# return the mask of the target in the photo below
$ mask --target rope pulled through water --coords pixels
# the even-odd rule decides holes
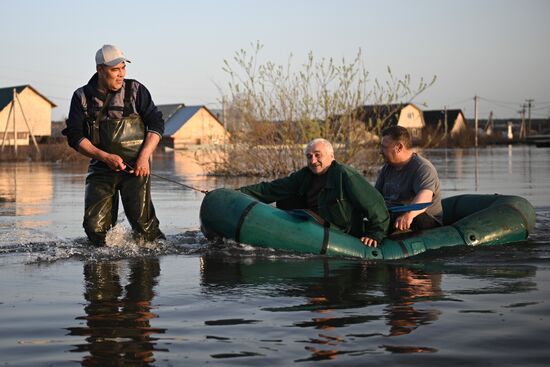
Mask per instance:
[[[185,188],[200,192],[204,194],[206,194],[210,191],[206,190],[202,190],[194,187],[166,177],[151,173],[150,174],[150,175],[163,180],[179,185]],[[131,165],[125,162],[122,162],[126,165],[127,169],[124,170],[124,172],[129,173],[129,171],[133,171],[134,169]]]

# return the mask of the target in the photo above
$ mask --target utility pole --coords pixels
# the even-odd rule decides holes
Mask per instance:
[[[13,88],[13,96],[12,100],[10,104],[10,108],[6,122],[6,125],[3,137],[2,145],[1,150],[3,152],[7,137],[9,141],[9,137],[8,134],[10,118],[13,111],[13,129],[14,151],[16,158],[17,156],[17,152],[18,148],[17,143],[17,130],[15,114],[16,114],[15,108],[16,96],[16,90],[17,89]]]
[[[444,136],[447,137],[448,131],[448,121],[447,110],[447,106],[444,106],[444,132],[445,132]]]
[[[534,99],[526,99],[528,110],[528,124],[527,135],[529,135],[531,130],[531,112],[532,102],[534,102]],[[540,131],[540,128],[539,129]]]
[[[39,156],[40,156],[40,151],[37,142],[33,133],[32,130],[31,126],[28,121],[25,115],[23,107],[19,98],[16,92],[16,91],[15,87],[13,91],[14,95],[14,100],[16,99],[20,108],[22,116],[28,129],[34,145],[36,149]]]
[[[478,145],[478,101],[479,97],[477,95],[475,96],[474,97],[474,102],[475,120],[475,146],[477,149]]]
[[[517,112],[521,114],[521,123],[519,139],[522,140],[524,140],[527,134],[526,135],[525,116],[525,109],[526,105],[524,104],[519,107],[523,108]]]
[[[17,156],[18,147],[17,140],[18,136],[17,132],[17,128],[15,115],[16,113],[15,108],[16,94],[16,90],[17,89],[13,88],[13,98],[12,102],[14,105],[13,113],[14,113],[13,117],[13,121],[14,141],[14,148],[15,156]]]
[[[224,148],[225,149],[228,142],[227,141],[227,109],[226,104],[227,106],[226,97],[224,96],[222,96],[222,116],[224,132],[223,131],[224,136],[223,140]]]
[[[15,115],[14,105],[15,101],[13,99],[12,102],[10,104],[10,109],[6,120],[6,124],[4,132],[3,137],[1,148],[2,153],[3,152],[6,141],[6,140],[8,136],[9,123],[12,112],[14,113],[14,117]]]
[[[448,120],[447,107],[445,104],[444,109],[444,130],[445,146],[447,147],[450,139],[448,133]]]
[[[30,135],[33,141],[33,143],[37,151],[38,155],[40,155],[40,151],[36,140],[34,136],[30,125],[25,115],[23,107],[19,98],[17,94],[16,88],[13,88],[13,93],[10,108],[7,119],[1,147],[1,151],[3,151],[6,140],[8,133],[9,120],[13,111],[13,130],[14,148],[15,156],[17,156],[18,150],[18,142],[17,144],[18,135],[16,121],[16,112],[15,107],[16,101],[19,106],[23,119],[28,129]]]

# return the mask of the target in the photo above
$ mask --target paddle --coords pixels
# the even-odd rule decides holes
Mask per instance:
[[[425,208],[433,204],[434,203],[430,202],[425,203],[419,203],[407,205],[400,205],[387,208],[389,212],[394,213],[399,213],[411,211],[420,210]],[[305,220],[312,216],[309,212],[303,209],[295,209],[287,211],[290,214],[298,218]]]
[[[433,204],[432,202],[429,202],[425,203],[418,203],[407,205],[400,205],[387,208],[389,212],[394,213],[400,213],[404,212],[420,210],[428,207]]]

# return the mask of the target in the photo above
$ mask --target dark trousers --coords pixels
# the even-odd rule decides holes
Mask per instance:
[[[159,222],[156,216],[150,193],[150,176],[144,177],[137,177],[124,172],[115,172],[105,167],[90,166],[86,180],[85,199],[85,209],[83,226],[88,237],[94,244],[100,246],[105,244],[106,232],[116,224],[119,206],[119,194],[123,205],[125,213],[134,232],[149,242],[164,237],[159,228]]]

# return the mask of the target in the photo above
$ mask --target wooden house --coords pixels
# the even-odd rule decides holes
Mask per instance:
[[[163,144],[168,147],[179,149],[192,145],[215,145],[224,143],[229,136],[226,130],[220,121],[204,106],[199,105],[195,106],[186,106],[182,104],[172,104],[170,105],[159,105],[158,108],[163,114],[165,121],[165,131],[163,137]]]
[[[407,128],[414,140],[420,140],[431,134],[435,133],[442,136],[446,131],[451,137],[455,137],[466,129],[466,120],[463,113],[460,109],[442,110],[429,110],[423,111],[418,107],[410,102],[406,104],[368,105],[359,107],[356,111],[357,118],[365,122],[369,128],[379,125],[382,129],[389,126],[398,125]],[[445,121],[447,121],[447,130],[445,130]]]
[[[407,104],[396,104],[374,105],[365,105],[360,107],[355,111],[357,119],[365,122],[368,128],[372,128],[379,125],[381,129],[391,126],[398,125],[409,129],[413,138],[419,138],[422,136],[422,132],[425,126],[423,118],[422,111],[414,104],[409,103]]]
[[[413,139],[421,139],[426,125],[422,110],[421,110],[415,105],[409,103],[402,108],[399,115],[399,119],[397,125],[404,127],[408,129]]]
[[[38,137],[51,136],[51,122],[52,108],[57,107],[54,103],[45,97],[30,85],[23,85],[14,87],[0,88],[0,141],[5,145],[28,145],[31,140],[31,132],[38,141]]]

